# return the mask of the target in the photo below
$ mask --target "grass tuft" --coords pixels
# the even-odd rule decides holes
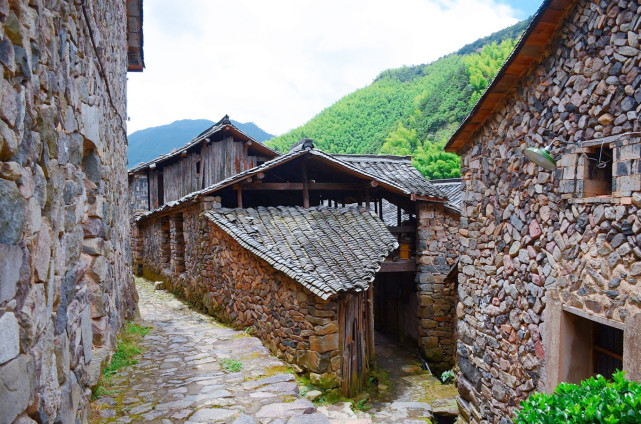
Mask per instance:
[[[102,396],[117,394],[118,390],[110,389],[112,377],[117,374],[119,370],[138,363],[136,358],[141,352],[139,344],[143,337],[150,331],[151,327],[144,327],[132,322],[127,322],[118,336],[117,347],[109,363],[103,370],[97,385],[92,392],[92,398],[96,399]]]
[[[223,369],[228,372],[239,372],[242,368],[243,365],[241,361],[233,359],[228,358],[224,358],[221,362]]]

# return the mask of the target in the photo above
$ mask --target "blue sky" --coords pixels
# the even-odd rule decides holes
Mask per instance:
[[[514,9],[518,11],[516,17],[520,19],[524,19],[534,14],[538,9],[543,1],[535,0],[507,0],[502,3],[506,3]]]
[[[267,2],[256,0],[155,0],[144,2],[144,49],[146,68],[143,73],[128,73],[128,132],[170,123],[179,119],[208,119],[216,121],[226,114],[240,122],[252,121],[268,132],[279,134],[301,125],[345,95],[369,84],[382,70],[431,62],[475,40],[531,16],[539,8],[540,0],[396,0],[393,8],[388,0],[271,0]]]

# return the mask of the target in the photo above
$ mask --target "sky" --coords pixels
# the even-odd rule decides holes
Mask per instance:
[[[238,122],[253,122],[267,132],[278,135],[301,125],[344,96],[371,83],[378,74],[387,69],[431,62],[475,40],[511,25],[533,14],[540,7],[541,0],[325,0],[180,0],[150,0],[143,3],[143,22],[145,70],[141,73],[128,73],[128,134],[150,127],[168,124],[178,119],[206,119],[217,121],[226,114]]]

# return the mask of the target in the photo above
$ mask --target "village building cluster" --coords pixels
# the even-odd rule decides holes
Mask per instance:
[[[453,279],[445,280],[457,260],[460,181],[429,182],[412,166],[409,157],[364,155],[330,155],[315,148],[312,140],[303,140],[282,156],[253,141],[225,117],[182,148],[130,170],[130,201],[135,208],[132,235],[133,264],[137,272],[150,278],[165,280],[169,287],[221,319],[241,328],[251,327],[273,352],[324,388],[341,387],[346,396],[361,392],[374,359],[374,329],[392,332],[397,339],[420,348],[425,359],[436,371],[450,369],[454,363],[454,331],[455,289]],[[438,187],[441,183],[453,201]]]
[[[460,423],[510,423],[520,402],[536,391],[552,391],[561,381],[575,382],[598,373],[608,376],[622,368],[630,379],[641,381],[641,53],[640,49],[641,5],[632,0],[545,0],[499,73],[445,147],[461,156],[461,179],[427,181],[411,164],[410,156],[342,155],[323,152],[306,138],[281,155],[246,135],[225,117],[181,148],[126,171],[126,71],[142,71],[142,0],[115,2],[0,1],[0,314],[0,424],[88,422],[90,390],[115,347],[116,332],[136,313],[137,296],[131,272],[165,282],[167,287],[230,325],[251,329],[274,354],[321,387],[338,388],[349,397],[361,391],[376,360],[375,333],[383,332],[416,351],[435,375],[456,366]]]

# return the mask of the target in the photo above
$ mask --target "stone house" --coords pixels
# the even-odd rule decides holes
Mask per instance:
[[[123,322],[135,312],[137,297],[131,276],[130,263],[126,168],[126,69],[142,71],[142,0],[114,2],[52,2],[17,0],[0,0],[0,230],[0,410],[0,423],[65,423],[87,422],[90,387],[101,363],[113,351],[116,334]]]
[[[454,288],[444,280],[457,256],[458,209],[437,186],[424,179],[405,156],[330,155],[314,148],[311,140],[304,140],[288,152],[223,179],[149,211],[136,210],[132,246],[136,271],[166,281],[170,288],[208,309],[211,313],[240,327],[254,326],[258,335],[275,354],[310,374],[323,385],[341,385],[345,394],[359,391],[374,358],[374,329],[393,333],[397,338],[418,345],[432,367],[444,370],[452,366],[454,357]],[[142,164],[130,172],[130,199],[136,208],[151,204],[143,180],[150,164]],[[230,135],[229,145],[246,139],[230,124],[217,124],[204,133],[210,138],[223,139],[222,133]],[[213,142],[208,149],[225,149],[224,144]],[[201,145],[200,136],[187,145]],[[189,153],[180,160],[189,161]]]
[[[597,373],[610,376],[615,369],[624,369],[630,379],[641,380],[641,122],[641,56],[638,45],[641,10],[636,1],[546,0],[493,82],[447,144],[446,150],[462,155],[462,176],[465,186],[461,210],[458,323],[459,407],[464,422],[509,422],[519,402],[536,390],[551,392],[560,381],[576,382]],[[556,160],[543,159],[546,170],[525,157],[526,148],[547,146]],[[539,149],[533,157],[545,157]]]

